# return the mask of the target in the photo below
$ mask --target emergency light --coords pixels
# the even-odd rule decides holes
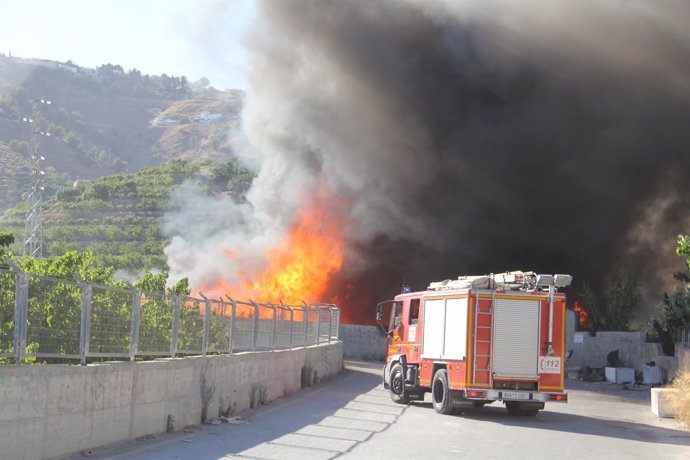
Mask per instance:
[[[558,288],[570,286],[573,277],[571,275],[561,274],[551,275],[545,274],[541,274],[537,276],[537,286],[553,286]]]
[[[566,287],[570,285],[573,277],[571,275],[563,274],[556,274],[554,277],[554,285],[557,287]]]
[[[536,281],[537,286],[553,286],[554,284],[554,277],[553,275],[545,274],[541,274],[537,275],[537,283]]]

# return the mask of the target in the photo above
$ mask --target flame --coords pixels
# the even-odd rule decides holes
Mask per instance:
[[[304,302],[313,303],[326,301],[328,284],[333,274],[339,272],[342,267],[345,244],[338,200],[322,190],[315,199],[298,210],[294,217],[291,230],[277,247],[270,249],[267,255],[269,263],[262,273],[252,276],[245,274],[243,280],[236,285],[230,285],[222,279],[201,289],[207,292],[224,293],[237,300],[252,300],[258,303],[300,305]],[[232,249],[225,252],[229,258],[235,258],[236,254]]]
[[[573,310],[578,314],[578,318],[579,330],[586,330],[589,324],[590,320],[588,312],[580,305],[579,300],[574,302]]]

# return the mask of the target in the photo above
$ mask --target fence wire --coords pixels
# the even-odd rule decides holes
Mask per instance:
[[[232,328],[232,305],[219,301],[211,301],[209,305],[210,314],[209,319],[209,335],[207,351],[213,353],[230,353],[230,343]]]
[[[103,286],[92,286],[92,300],[90,322],[89,347],[89,354],[93,356],[120,357],[126,357],[130,355],[130,350],[132,326],[133,293]]]
[[[38,356],[77,358],[81,356],[80,343],[80,334],[82,311],[82,291],[78,283],[70,282],[35,276],[30,276],[29,281],[26,338],[27,345],[26,356]]]
[[[171,296],[158,294],[140,293],[139,296],[140,312],[139,323],[139,339],[136,354],[140,354],[154,356],[164,356],[176,353],[172,348],[173,332],[173,319],[175,308],[175,299]]]
[[[314,345],[338,339],[339,309],[333,305],[289,306],[220,299],[212,299],[147,292],[36,275],[14,270],[0,269],[0,363],[32,362],[41,359],[45,362],[62,362],[66,360],[78,360],[83,364],[90,360],[108,358],[132,360],[163,356],[199,355],[287,349]]]

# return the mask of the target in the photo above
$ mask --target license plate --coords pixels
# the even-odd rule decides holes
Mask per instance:
[[[518,400],[528,400],[530,396],[530,393],[504,391],[502,394],[503,399]]]

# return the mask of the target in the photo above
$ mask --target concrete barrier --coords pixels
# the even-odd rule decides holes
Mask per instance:
[[[61,365],[0,367],[0,458],[42,459],[53,458],[200,423],[203,405],[210,420],[223,412],[235,413],[296,392],[303,387],[330,377],[342,369],[342,342],[291,350],[170,359],[129,363],[107,363],[84,366]],[[206,404],[202,404],[203,387],[209,397]]]
[[[651,388],[651,412],[655,415],[661,418],[674,418],[675,414],[672,405],[673,396],[678,393],[679,390],[671,388]]]

